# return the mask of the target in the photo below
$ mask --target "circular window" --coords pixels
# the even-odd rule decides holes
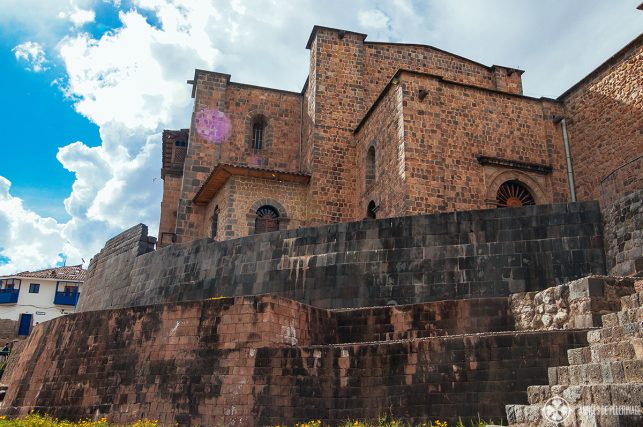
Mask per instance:
[[[511,207],[518,207],[530,205],[535,205],[535,201],[529,190],[521,183],[517,181],[508,181],[503,183],[498,190],[496,197],[496,204],[498,208]]]

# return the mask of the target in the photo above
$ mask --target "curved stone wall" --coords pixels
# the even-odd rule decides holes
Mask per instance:
[[[605,223],[605,233],[607,266],[610,274],[622,276],[636,274],[643,275],[643,189],[632,192],[606,206],[603,211]]]
[[[141,236],[127,237],[135,249],[121,248],[117,260],[108,245],[91,263],[78,311],[204,299],[212,297],[271,293],[324,308],[358,307],[454,299],[507,296],[511,293],[540,290],[591,274],[605,274],[601,215],[597,202],[584,202],[508,209],[495,209],[344,223],[264,234],[220,242],[209,239],[173,245],[145,254],[138,249],[146,239],[145,229],[135,228]],[[113,271],[128,273],[114,276]]]

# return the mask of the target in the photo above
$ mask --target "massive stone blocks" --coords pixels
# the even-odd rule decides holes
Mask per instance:
[[[108,416],[112,422],[128,422],[145,416],[180,425],[272,425],[317,419],[335,424],[348,418],[370,418],[387,415],[414,420],[492,417],[503,418],[503,403],[510,400],[527,403],[526,386],[533,383],[545,384],[547,377],[546,367],[564,362],[567,349],[587,345],[583,331],[559,331],[501,332],[513,328],[506,298],[436,302],[410,306],[334,311],[320,309],[272,296],[229,298],[80,313],[56,319],[38,326],[3,378],[10,384],[1,412],[15,416],[37,409],[59,417]]]
[[[211,297],[271,293],[320,307],[336,308],[411,303],[452,299],[506,296],[514,292],[536,291],[590,274],[605,274],[602,244],[602,223],[597,202],[577,203],[451,213],[337,224],[257,235],[221,242],[205,239],[169,246],[151,253],[130,252],[129,256],[109,257],[107,247],[90,268],[79,307],[81,311],[180,301],[207,299]],[[143,235],[130,241],[137,249]]]

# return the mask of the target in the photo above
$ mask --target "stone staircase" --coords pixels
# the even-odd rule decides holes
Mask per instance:
[[[528,405],[507,405],[506,410],[509,425],[519,427],[569,426],[622,427],[643,425],[643,414],[641,410],[643,401],[643,289],[621,298],[621,311],[602,315],[602,328],[589,331],[587,337],[589,346],[567,350],[569,366],[550,367],[548,373],[549,385],[528,386]]]

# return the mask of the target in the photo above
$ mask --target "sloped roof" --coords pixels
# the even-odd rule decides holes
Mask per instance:
[[[21,277],[42,278],[62,280],[77,281],[82,282],[85,278],[86,270],[83,269],[81,265],[58,267],[40,270],[31,272],[27,271],[22,272],[12,275],[2,276],[5,277],[15,277],[19,276]]]

